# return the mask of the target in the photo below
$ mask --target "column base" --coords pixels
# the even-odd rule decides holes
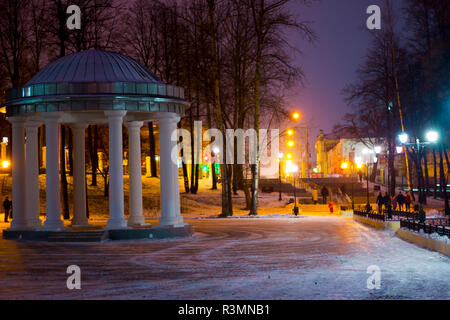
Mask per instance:
[[[108,219],[107,226],[103,229],[108,230],[127,229],[128,229],[127,222],[125,219],[115,220],[110,219],[109,221]]]
[[[41,229],[43,231],[61,231],[65,230],[65,229],[64,225],[62,221],[58,222],[48,222],[46,221]]]
[[[72,223],[71,226],[73,228],[93,228],[92,224],[91,226],[88,222],[84,223]]]
[[[127,224],[130,227],[141,227],[146,226],[150,227],[151,225],[150,223],[146,223],[145,220],[146,219],[141,218],[143,219],[137,218],[139,219],[135,219],[129,218]]]
[[[184,223],[180,224],[161,224],[153,226],[152,225],[152,229],[157,229],[174,228],[182,228],[190,225],[187,223]]]
[[[189,224],[184,222],[182,217],[181,216],[176,218],[168,220],[163,220],[159,221],[159,225],[157,226],[155,226],[155,228],[160,227],[173,227],[177,228],[185,226]]]
[[[32,226],[25,224],[14,224],[12,221],[11,224],[10,228],[6,229],[9,231],[33,231],[39,228],[37,227]]]
[[[38,229],[42,228],[42,221],[39,219],[35,220],[29,221],[28,222],[27,224],[31,227],[30,228],[34,229]]]

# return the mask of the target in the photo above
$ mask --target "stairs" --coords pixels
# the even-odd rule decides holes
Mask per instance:
[[[107,239],[107,231],[76,231],[74,232],[51,232],[48,237],[48,242],[101,242]]]

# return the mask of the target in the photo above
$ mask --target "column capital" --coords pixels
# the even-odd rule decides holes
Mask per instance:
[[[42,124],[42,122],[41,121],[33,120],[35,119],[26,121],[25,125],[26,129],[35,129],[39,128]]]
[[[126,127],[129,128],[141,128],[143,125],[143,121],[126,121],[125,124]]]
[[[24,125],[26,121],[26,117],[22,116],[15,116],[13,117],[8,117],[8,121],[13,124],[20,124],[18,125],[22,124]]]
[[[164,120],[173,121],[177,123],[181,120],[180,116],[175,113],[167,112],[163,113],[162,111],[161,113],[159,113],[156,119],[159,120]]]
[[[106,110],[108,111],[104,111],[105,115],[109,118],[123,118],[127,113],[127,111],[125,110]]]
[[[72,129],[77,130],[85,130],[87,128],[88,124],[84,122],[74,122],[76,123],[71,123],[70,126]]]
[[[42,113],[42,117],[44,118],[45,122],[59,122],[63,114],[63,112],[45,112],[47,113]]]

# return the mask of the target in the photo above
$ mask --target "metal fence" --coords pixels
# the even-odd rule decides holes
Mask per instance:
[[[415,221],[401,220],[399,225],[403,228],[406,228],[415,231],[420,232],[418,231],[422,230],[427,234],[437,233],[441,236],[446,236],[450,238],[450,228],[449,228],[445,226],[439,226],[421,223]]]
[[[355,209],[354,214],[355,215],[365,217],[376,220],[381,221],[386,221],[386,216],[382,213],[371,212],[363,211],[356,211]]]
[[[392,210],[390,211],[385,209],[383,212],[384,215],[388,216],[388,220],[400,220],[404,219],[411,220],[420,220],[419,213],[415,212],[401,211]]]

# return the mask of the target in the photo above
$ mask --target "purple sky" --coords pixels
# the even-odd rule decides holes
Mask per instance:
[[[375,5],[382,7],[384,0],[319,0],[308,7],[298,6],[293,7],[294,12],[299,15],[301,20],[313,21],[313,28],[320,39],[313,47],[294,34],[289,35],[295,39],[290,42],[302,50],[304,55],[297,58],[298,64],[302,65],[307,79],[305,88],[293,90],[289,101],[292,107],[302,111],[305,120],[312,120],[311,123],[316,127],[312,132],[311,140],[312,146],[320,128],[330,133],[334,124],[340,121],[345,113],[352,110],[346,105],[341,92],[345,85],[355,80],[355,71],[362,62],[370,41],[370,36],[366,27],[366,21],[369,16],[366,12],[368,6]],[[402,0],[394,0],[394,4],[400,7]],[[383,25],[383,11],[382,13],[382,27]]]

